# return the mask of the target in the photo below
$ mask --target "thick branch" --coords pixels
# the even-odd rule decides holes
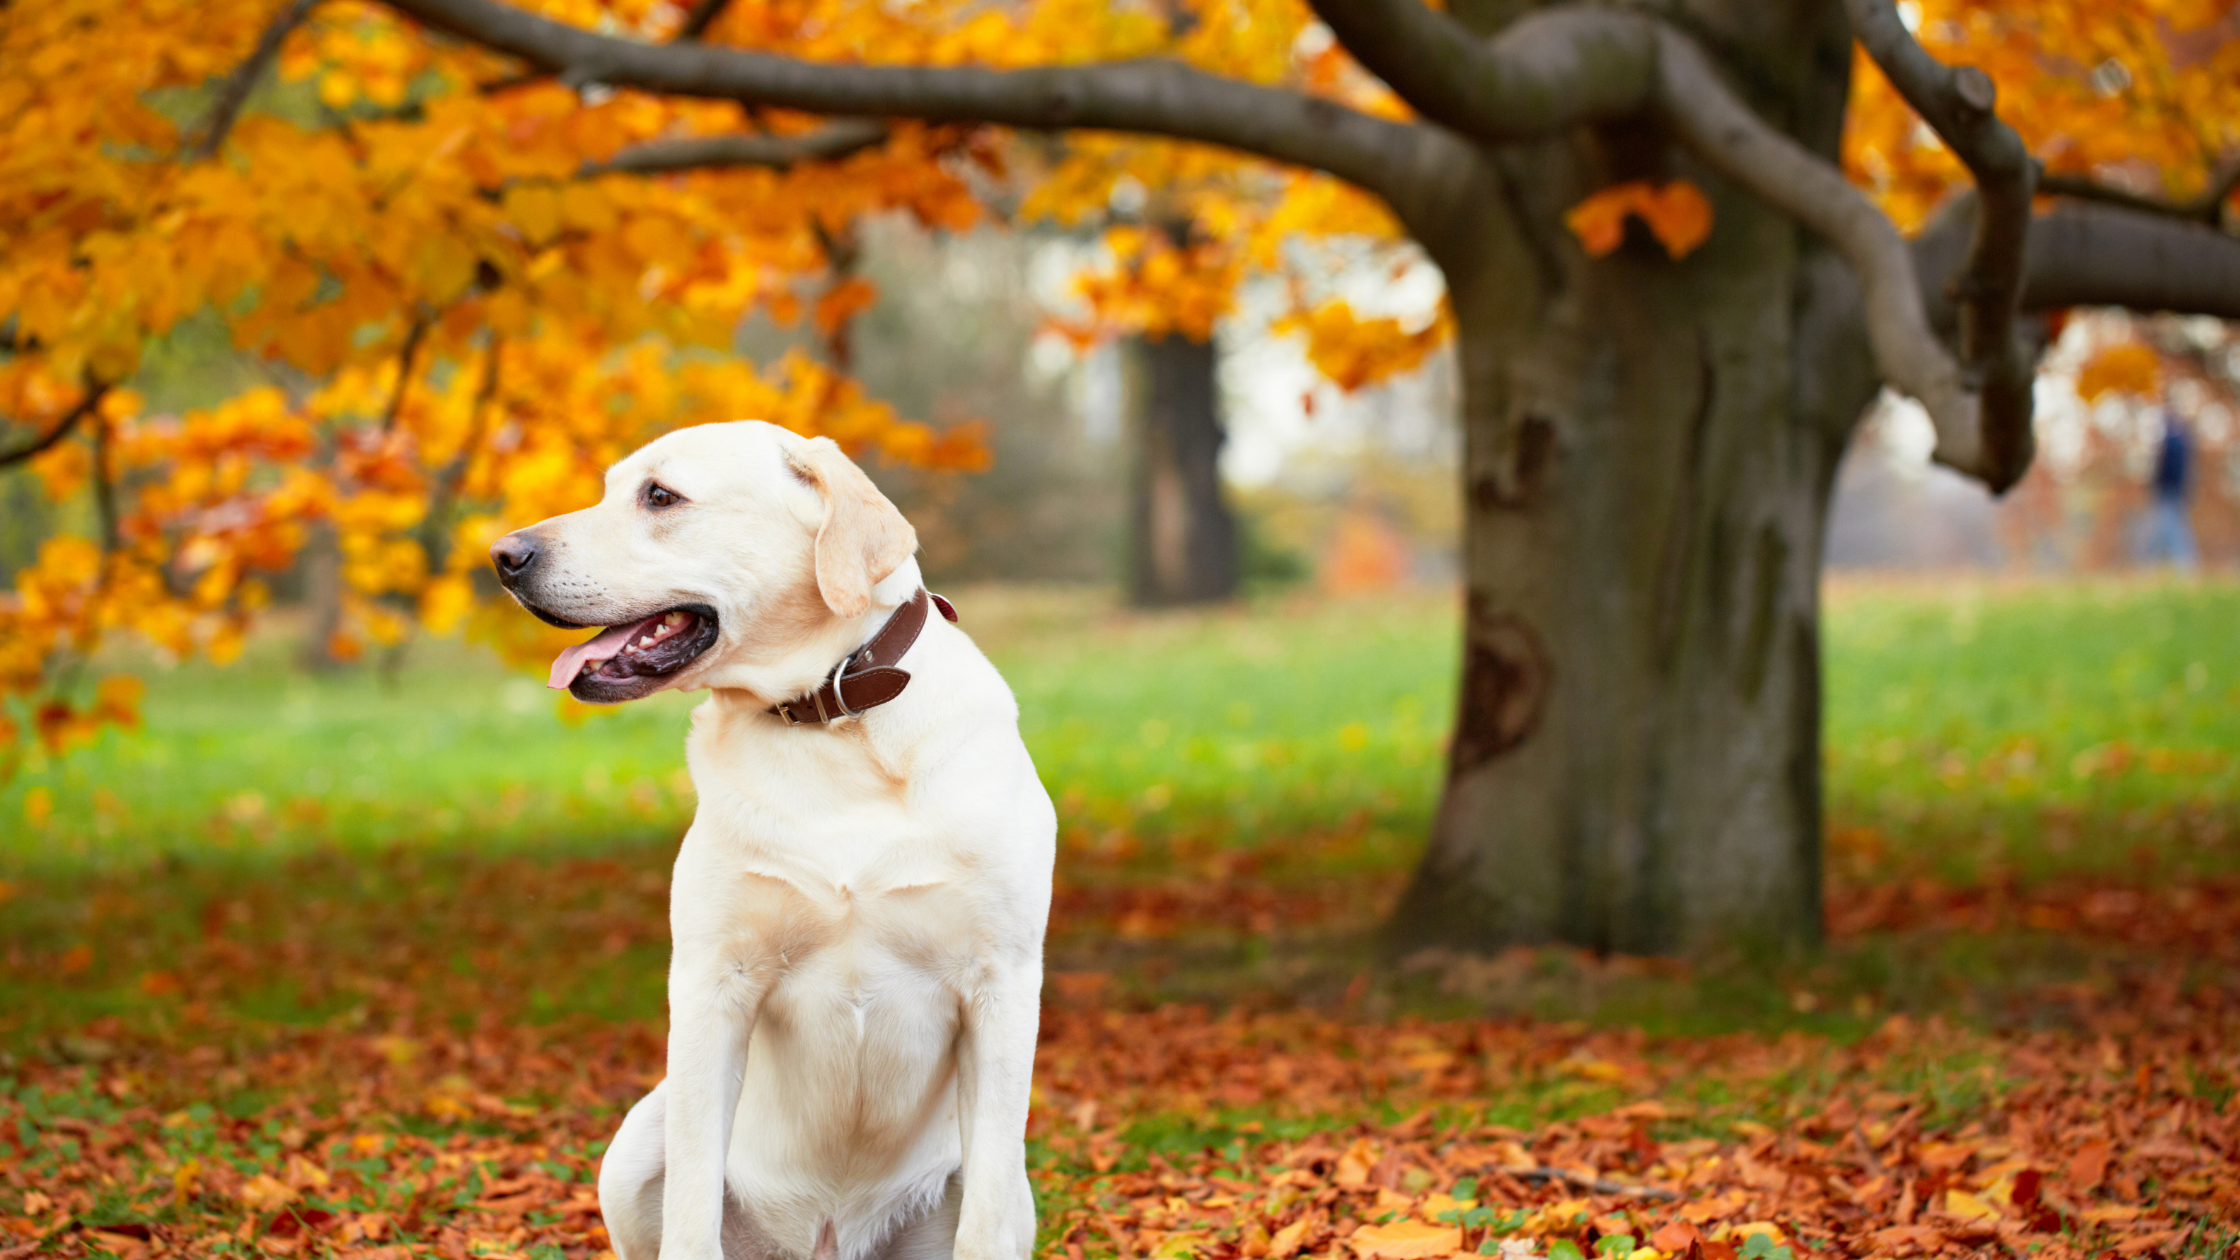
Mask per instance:
[[[1654,81],[1656,49],[1652,26],[1640,17],[1606,10],[1560,7],[1527,14],[1487,41],[1421,0],[1313,0],[1313,8],[1351,55],[1423,115],[1483,142],[1503,143],[1549,134],[1581,121],[1636,112],[1646,103]]]
[[[0,467],[6,467],[27,461],[41,454],[69,436],[84,418],[95,411],[110,386],[104,384],[95,384],[88,388],[83,397],[48,432],[18,448],[0,453]]]
[[[2154,213],[2104,205],[2063,202],[2035,218],[2031,228],[2022,299],[2023,310],[2037,312],[2080,306],[2121,306],[2136,310],[2240,319],[2240,237]],[[1973,194],[1963,194],[1942,210],[1910,245],[1934,324],[1951,326],[1956,314],[1946,293],[1949,279],[1961,271],[1975,212]]]
[[[2110,206],[2063,203],[2037,219],[2031,231],[2023,303],[2029,309],[2055,309],[2083,305],[2121,306],[2140,311],[2163,311],[2240,320],[2240,238],[2205,226]]]
[[[578,173],[585,177],[611,173],[654,174],[706,168],[757,167],[784,170],[803,163],[838,160],[883,143],[891,132],[886,124],[868,119],[838,119],[810,133],[795,135],[728,135],[643,143],[625,148],[604,162],[587,163]]]
[[[1981,451],[1973,471],[1999,492],[2020,479],[2032,455],[2033,369],[2017,340],[2016,328],[2037,167],[2017,133],[1995,114],[1996,85],[1977,67],[1948,67],[1928,54],[1908,31],[1891,0],[1846,0],[1857,39],[1904,98],[1972,172],[1980,197],[1967,268],[1956,278],[1961,355],[1981,395]]]
[[[2218,221],[2223,204],[2240,188],[2240,162],[2236,162],[2220,174],[2214,176],[2202,194],[2188,201],[2176,202],[2142,195],[2102,184],[2085,177],[2041,173],[2037,182],[2040,192],[2117,205],[2130,209],[2215,225]]]
[[[306,19],[317,0],[289,0],[285,8],[267,25],[249,56],[239,64],[221,87],[201,128],[200,137],[188,155],[190,161],[204,160],[215,155],[223,145],[248,97],[266,69],[277,56],[288,35]]]
[[[1712,167],[1829,240],[1860,279],[1868,336],[1878,367],[1893,386],[1917,399],[1930,414],[1938,433],[1937,458],[1957,468],[1981,475],[1980,405],[1955,361],[1933,333],[1908,246],[1891,222],[1833,166],[1761,120],[1728,90],[1702,52],[1677,32],[1659,31],[1659,106],[1681,137]]]
[[[1451,168],[1463,147],[1442,131],[1379,119],[1321,98],[1220,78],[1171,61],[1143,60],[1005,71],[974,68],[819,64],[698,44],[649,45],[560,24],[492,0],[390,0],[392,6],[435,28],[514,55],[572,82],[598,82],[682,95],[735,100],[837,116],[990,123],[1028,128],[1081,128],[1138,132],[1207,142],[1328,172],[1391,197],[1397,185]]]

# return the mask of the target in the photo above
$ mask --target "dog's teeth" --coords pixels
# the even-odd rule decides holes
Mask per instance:
[[[679,626],[687,619],[687,614],[681,611],[671,611],[664,616],[663,621],[664,626],[673,627]]]
[[[656,641],[654,635],[649,634],[641,637],[637,646],[641,647],[650,646]]]

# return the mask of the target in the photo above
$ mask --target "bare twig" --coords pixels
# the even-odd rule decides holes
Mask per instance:
[[[891,132],[886,124],[870,119],[841,119],[800,135],[728,135],[648,142],[624,148],[603,162],[586,163],[577,174],[587,177],[611,173],[651,174],[729,167],[756,167],[784,170],[803,163],[838,160],[885,142]]]
[[[1635,1185],[1586,1176],[1572,1171],[1545,1166],[1522,1170],[1503,1169],[1504,1174],[1521,1181],[1539,1184],[1558,1182],[1590,1193],[1638,1198],[1654,1201],[1670,1201],[1679,1197],[1675,1192],[1655,1187]]]
[[[1982,478],[1996,493],[2020,480],[2032,456],[2033,368],[2016,335],[2037,169],[2019,135],[1995,114],[1996,86],[1987,74],[1973,66],[1948,67],[1928,54],[1905,26],[1891,0],[1845,0],[1858,41],[1898,91],[1970,170],[1978,191],[1978,208],[1968,262],[1955,282],[1962,358],[1981,399],[1980,440],[1972,458],[1957,466]]]
[[[0,453],[0,467],[11,466],[34,458],[66,438],[86,416],[95,412],[102,398],[110,387],[106,382],[90,384],[84,395],[48,432],[18,448]]]
[[[826,290],[827,295],[835,293],[853,279],[861,259],[861,241],[852,223],[843,225],[837,232],[826,227],[821,218],[811,215],[810,226],[826,259],[829,281]],[[842,319],[827,335],[827,355],[832,367],[843,373],[850,371],[852,364],[852,319]]]
[[[120,531],[113,473],[110,457],[110,424],[96,412],[94,416],[92,470],[93,489],[101,531],[102,549],[105,556],[116,551],[120,541]],[[106,584],[106,570],[102,580]]]
[[[393,431],[406,399],[419,351],[433,322],[433,317],[424,310],[415,314],[399,352],[398,361],[398,376],[383,415],[382,431],[385,435]]]
[[[265,70],[277,56],[288,35],[305,20],[318,0],[290,0],[265,28],[249,56],[237,66],[221,87],[200,129],[199,138],[187,154],[190,161],[207,160],[219,151],[237,119],[241,109]]]
[[[2177,202],[2134,193],[2096,182],[2086,177],[2043,173],[2038,176],[2038,187],[2041,192],[2116,205],[2138,211],[2211,224],[2217,224],[2223,206],[2240,187],[2240,162],[2236,162],[2214,175],[2203,193],[2185,202]]]
[[[493,333],[487,348],[483,375],[471,407],[469,431],[456,455],[437,473],[435,489],[423,526],[422,543],[431,572],[442,572],[448,560],[451,518],[474,454],[488,428],[488,418],[499,389],[503,346],[503,337]]]

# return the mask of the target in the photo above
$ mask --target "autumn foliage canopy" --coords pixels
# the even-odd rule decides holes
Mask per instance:
[[[975,434],[906,421],[825,360],[801,354],[758,367],[730,352],[736,327],[755,313],[831,335],[876,295],[836,265],[833,244],[861,216],[895,211],[955,231],[993,217],[1107,231],[1107,264],[1082,278],[1083,307],[1054,326],[1081,341],[1120,332],[1207,337],[1247,275],[1312,275],[1316,241],[1401,255],[1401,234],[1382,204],[1342,183],[1198,145],[1101,135],[1022,139],[987,127],[891,124],[849,145],[828,144],[830,124],[799,114],[557,81],[361,0],[144,0],[120,6],[59,0],[0,9],[0,415],[0,459],[27,466],[58,507],[55,527],[0,605],[0,747],[36,737],[59,749],[135,712],[130,680],[92,684],[77,666],[109,636],[129,630],[173,656],[231,660],[283,574],[311,547],[333,556],[343,591],[333,653],[466,628],[528,658],[549,653],[545,630],[491,608],[474,575],[501,529],[591,501],[604,465],[664,429],[752,415],[906,464],[969,471],[987,457]],[[2240,16],[2231,0],[2109,0],[2024,6],[1926,0],[1918,34],[1939,59],[1982,66],[1999,84],[2000,108],[2054,175],[2086,178],[2139,200],[2192,205],[2211,223],[2228,213],[2240,133]],[[903,7],[850,0],[741,0],[683,8],[656,0],[550,0],[522,5],[554,19],[656,42],[700,40],[828,62],[1047,65],[1163,55],[1227,77],[1323,94],[1374,116],[1406,117],[1406,106],[1352,62],[1298,0],[1187,0],[1165,7],[1054,0],[1004,7],[940,0]],[[1904,226],[1922,223],[1966,175],[1863,58],[1855,70],[1846,166]],[[1293,280],[1290,330],[1335,384],[1354,389],[1416,366],[1452,332],[1445,316],[1409,323]],[[133,386],[144,358],[186,327],[218,328],[266,377],[214,406],[172,414],[151,408]],[[1613,188],[1576,208],[1570,224],[1590,255],[1616,249],[1637,220],[1676,258],[1719,229],[1700,190],[1678,181]],[[746,152],[693,147],[712,138],[750,139]]]

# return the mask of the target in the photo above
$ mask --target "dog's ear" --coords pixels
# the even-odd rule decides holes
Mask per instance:
[[[790,449],[787,462],[795,475],[818,491],[823,501],[823,514],[814,547],[815,572],[821,596],[832,613],[845,618],[860,616],[869,606],[871,588],[892,573],[916,551],[917,543],[914,529],[899,511],[831,439],[819,437]]]

